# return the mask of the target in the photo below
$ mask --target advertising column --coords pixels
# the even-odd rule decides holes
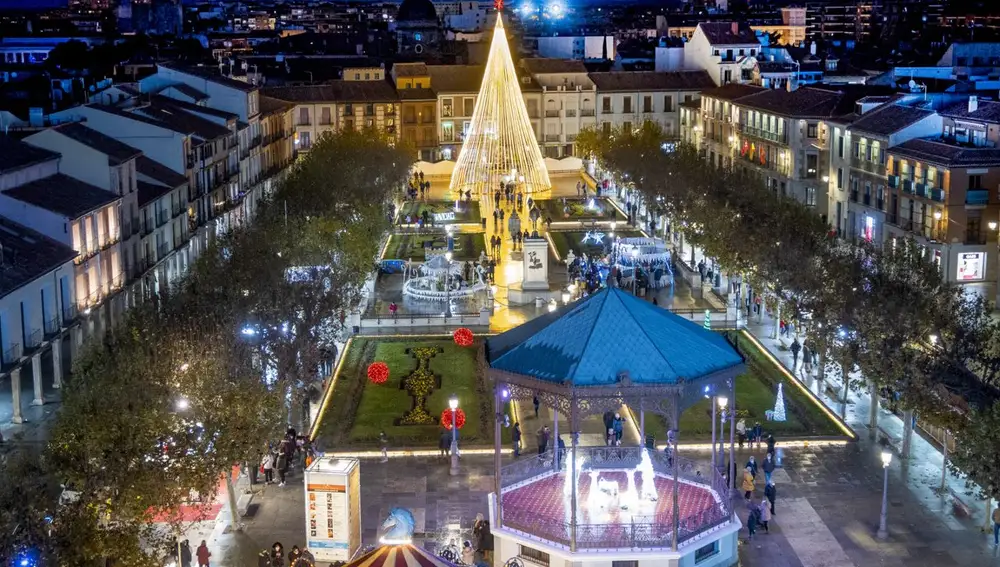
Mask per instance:
[[[361,546],[360,497],[360,467],[358,459],[320,458],[313,462],[305,471],[306,542],[308,548],[318,561],[349,561]]]

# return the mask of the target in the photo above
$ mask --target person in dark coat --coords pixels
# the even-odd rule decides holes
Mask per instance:
[[[767,452],[772,455],[772,458],[776,458],[775,451],[775,440],[773,434],[769,434],[766,439],[767,447]]]
[[[189,541],[188,540],[184,540],[181,545],[180,555],[180,563],[181,567],[192,567],[192,560],[193,556]]]
[[[522,434],[519,422],[515,422],[513,426],[512,434],[513,448],[515,457],[518,457],[520,453],[521,442]]]
[[[764,494],[766,498],[770,505],[770,510],[772,515],[776,514],[775,513],[775,508],[774,508],[776,497],[776,487],[773,482],[769,482],[765,487]]]
[[[758,466],[755,460],[755,456],[750,456],[748,461],[745,466],[746,468],[750,470],[752,476],[755,480],[758,470]]]
[[[451,441],[451,436],[448,430],[442,429],[441,433],[439,437],[439,445],[440,455],[443,457],[448,457]]]

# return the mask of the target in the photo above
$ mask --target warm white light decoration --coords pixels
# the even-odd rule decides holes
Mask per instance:
[[[453,192],[471,191],[475,195],[490,195],[500,187],[501,179],[507,177],[522,180],[524,193],[529,196],[550,190],[551,184],[520,89],[501,18],[498,14],[488,60],[471,122],[451,177],[450,188]]]
[[[581,243],[585,244],[589,241],[592,241],[596,244],[601,244],[606,234],[601,232],[595,231],[589,231],[585,233],[584,237],[581,241]]]

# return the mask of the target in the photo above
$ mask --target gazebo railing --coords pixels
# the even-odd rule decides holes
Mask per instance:
[[[541,454],[531,454],[518,460],[511,464],[506,466],[501,469],[501,488],[506,488],[553,471],[553,451],[549,450]],[[565,455],[562,460],[565,464]]]

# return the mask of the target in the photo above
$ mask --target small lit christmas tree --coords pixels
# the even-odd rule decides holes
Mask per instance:
[[[783,384],[779,383],[777,397],[772,417],[773,421],[777,421],[782,422],[786,420],[786,413],[783,392]]]
[[[711,314],[710,310],[706,309],[704,315],[704,328],[710,330],[712,329],[711,322]]]

